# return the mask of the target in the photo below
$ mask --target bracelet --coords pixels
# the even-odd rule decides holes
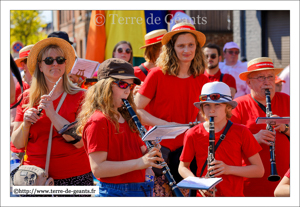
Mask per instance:
[[[282,133],[286,133],[289,129],[289,125],[287,124],[285,124],[285,130],[283,131],[280,132]]]

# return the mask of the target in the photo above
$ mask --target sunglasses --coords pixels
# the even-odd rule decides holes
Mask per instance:
[[[209,96],[211,100],[216,101],[220,99],[221,98],[223,98],[229,101],[230,101],[232,100],[226,97],[228,97],[233,98],[230,96],[217,93],[212,93],[214,94],[210,94],[200,95],[199,98],[200,101],[207,101],[207,100]]]
[[[129,86],[131,91],[132,90],[133,90],[135,86],[135,84],[134,83],[130,84],[126,82],[121,80],[118,80],[113,82],[118,85],[119,88],[123,89],[127,89]]]
[[[130,54],[131,53],[131,49],[130,48],[126,48],[128,49],[124,50],[127,54]],[[124,48],[119,48],[117,49],[118,53],[123,53],[123,49]]]
[[[241,52],[237,51],[227,51],[230,55],[234,55],[233,54],[237,55]]]
[[[42,61],[44,61],[46,65],[50,65],[53,64],[54,60],[56,60],[57,64],[61,64],[65,63],[65,59],[66,60],[64,57],[60,56],[54,59],[51,57],[47,57]]]
[[[217,55],[213,53],[214,54],[209,55],[205,55],[206,57],[207,60],[210,56],[211,59],[215,59],[217,56]]]

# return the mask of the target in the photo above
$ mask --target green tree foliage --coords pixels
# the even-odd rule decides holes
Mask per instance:
[[[34,44],[43,39],[47,38],[47,34],[46,33],[41,31],[43,27],[45,27],[48,25],[41,21],[40,15],[41,12],[36,10],[12,10],[10,14],[10,37],[11,43],[10,41],[11,46],[14,42],[19,41],[21,41],[24,45],[25,46],[30,44]]]

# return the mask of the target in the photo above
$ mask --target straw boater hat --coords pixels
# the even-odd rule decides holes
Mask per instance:
[[[21,62],[27,58],[28,58],[28,56],[30,52],[30,51],[34,45],[32,44],[33,45],[29,45],[22,48],[19,52],[19,58],[15,60],[16,63],[18,67],[22,67]]]
[[[178,33],[187,32],[192,33],[196,36],[199,43],[202,48],[206,41],[206,36],[202,33],[196,30],[194,26],[191,24],[185,22],[181,22],[173,26],[172,31],[169,32],[164,35],[162,40],[162,44],[165,45],[167,44],[172,37],[173,36]]]
[[[248,74],[252,73],[252,72],[268,70],[273,70],[275,71],[275,75],[277,75],[284,69],[282,68],[274,68],[274,67],[273,63],[271,59],[267,57],[259,57],[261,58],[256,58],[248,62],[248,64],[247,71],[245,72],[240,73],[239,76],[240,79],[246,81],[247,79]]]
[[[66,59],[66,73],[68,74],[71,70],[75,61],[75,53],[73,48],[70,43],[63,39],[55,37],[51,37],[42,40],[35,44],[33,48],[31,50],[30,55],[29,53],[27,64],[30,73],[32,76],[36,68],[36,64],[38,64],[37,59],[38,55],[41,50],[47,46],[52,45],[56,45],[60,47],[63,50],[65,59]]]
[[[195,102],[194,105],[195,106],[199,109],[200,109],[201,104],[206,103],[227,103],[231,105],[234,109],[237,105],[237,102],[232,100],[231,93],[229,86],[223,82],[219,82],[215,81],[217,82],[211,82],[204,84],[201,91],[201,95],[207,95],[216,93],[224,95],[226,95],[226,98],[223,98],[223,97],[218,100],[211,100],[209,96],[206,101]]]
[[[145,35],[145,44],[147,44],[139,48],[141,49],[154,44],[161,42],[162,39],[165,33],[166,35],[167,31],[166,29],[158,29],[160,30],[155,30],[150,32]]]

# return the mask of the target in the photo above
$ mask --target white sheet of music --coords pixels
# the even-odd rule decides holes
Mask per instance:
[[[164,139],[173,139],[177,137],[179,135],[183,133],[188,129],[191,127],[187,124],[179,124],[177,125],[163,125],[155,126],[148,131],[144,136],[142,139],[144,141],[149,141],[159,139],[163,140]]]
[[[208,190],[212,188],[222,181],[222,178],[206,178],[192,177],[190,176],[186,178],[178,183],[177,186],[180,188],[195,189]]]

